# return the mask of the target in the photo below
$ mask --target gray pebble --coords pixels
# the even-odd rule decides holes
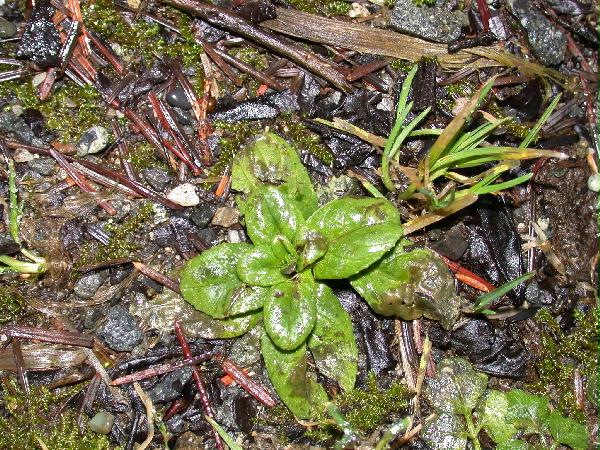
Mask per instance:
[[[181,396],[184,385],[191,379],[192,374],[192,370],[189,366],[169,373],[164,376],[148,393],[149,397],[152,399],[153,403],[163,403],[171,401]]]
[[[398,31],[420,37],[431,41],[445,43],[453,42],[460,37],[461,29],[464,24],[465,16],[461,11],[455,12],[446,11],[440,8],[425,6],[416,6],[412,0],[397,0],[394,7],[390,20],[390,26]]]
[[[147,168],[142,170],[142,175],[145,181],[156,191],[161,192],[168,186],[171,181],[171,176],[166,172],[162,170],[155,168]]]
[[[218,240],[218,235],[214,228],[210,227],[209,228],[205,228],[198,231],[197,236],[202,240],[210,247],[211,247],[217,244],[219,239]]]
[[[588,179],[587,184],[589,190],[593,192],[599,192],[600,188],[600,180],[599,175],[600,174],[596,173],[591,175]]]
[[[91,272],[82,276],[75,284],[73,289],[75,294],[79,297],[83,299],[88,299],[93,297],[99,288],[106,279],[108,275],[108,271],[102,271],[98,272]]]
[[[130,351],[143,340],[143,334],[132,315],[126,310],[118,305],[110,309],[105,322],[98,334],[101,339],[113,350],[118,351]]]
[[[31,169],[39,174],[44,176],[48,176],[52,175],[54,171],[55,163],[53,159],[49,158],[35,158],[27,162],[27,164]]]
[[[104,149],[108,143],[109,135],[108,131],[104,128],[99,126],[94,126],[84,132],[77,143],[77,156],[83,156],[98,153]]]
[[[165,97],[167,101],[171,106],[178,107],[184,109],[190,109],[191,105],[183,89],[178,87],[167,93]]]
[[[0,38],[7,39],[12,38],[16,35],[17,29],[15,25],[11,22],[1,17],[0,18]]]
[[[12,238],[9,234],[0,233],[0,254],[5,255],[10,255],[19,251],[20,247]]]
[[[199,228],[204,228],[208,226],[213,218],[218,207],[213,204],[205,202],[200,202],[193,210],[191,214],[190,213],[190,218],[195,225]]]
[[[567,44],[566,35],[560,30],[547,18],[540,12],[539,12],[529,0],[508,0],[508,4],[511,10],[512,14],[516,17],[527,34],[527,37],[533,51],[542,64],[547,65],[556,65],[561,63],[564,59]]]

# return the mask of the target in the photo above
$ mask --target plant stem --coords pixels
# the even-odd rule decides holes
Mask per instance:
[[[44,262],[37,262],[33,263],[21,261],[9,256],[5,255],[0,255],[0,262],[8,266],[9,271],[12,270],[22,273],[41,273],[45,272],[46,268]]]
[[[465,411],[464,415],[466,422],[469,436],[472,441],[475,450],[481,450],[481,445],[478,439],[478,433],[475,428],[471,415],[471,411]]]

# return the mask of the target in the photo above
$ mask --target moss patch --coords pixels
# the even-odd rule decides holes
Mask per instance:
[[[32,387],[31,395],[27,397],[20,389],[15,379],[11,378],[2,380],[1,386],[2,390],[0,421],[0,448],[18,450],[28,450],[41,447],[37,438],[41,439],[48,449],[75,450],[98,450],[111,448],[106,436],[98,435],[88,431],[81,435],[76,422],[75,413],[67,409],[59,413],[60,404],[73,394],[73,390],[66,390],[60,393],[54,393],[43,387]]]

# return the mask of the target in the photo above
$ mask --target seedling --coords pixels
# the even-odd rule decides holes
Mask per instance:
[[[13,160],[5,156],[5,160],[7,164],[9,180],[9,228],[12,239],[20,246],[20,253],[31,261],[23,261],[7,255],[0,255],[0,263],[5,264],[0,266],[0,274],[5,273],[14,273],[35,274],[44,273],[47,269],[45,259],[36,255],[32,252],[23,247],[19,234],[20,221],[22,217],[23,203],[19,204],[17,195],[18,191],[16,183],[16,173]]]
[[[316,374],[308,369],[309,351],[319,372],[336,381],[345,391],[353,388],[357,371],[357,349],[349,316],[324,280],[346,279],[377,313],[411,320],[423,316],[440,321],[447,329],[454,324],[460,312],[460,300],[454,295],[452,277],[442,261],[426,248],[406,252],[399,214],[394,205],[384,198],[339,198],[319,208],[311,181],[295,150],[275,134],[267,134],[240,154],[232,168],[232,189],[242,193],[237,201],[252,243],[224,243],[210,249],[189,261],[182,273],[180,287],[183,297],[197,309],[222,322],[230,337],[241,335],[262,321],[263,332],[261,350],[270,379],[283,402],[300,418],[314,418],[323,414],[327,398],[325,390],[316,380]]]

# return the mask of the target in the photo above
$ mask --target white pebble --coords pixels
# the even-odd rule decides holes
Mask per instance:
[[[167,193],[167,198],[173,202],[179,205],[186,207],[195,206],[199,204],[200,200],[196,192],[195,186],[190,183],[184,183],[184,184],[177,186]]]
[[[33,77],[31,82],[32,82],[33,87],[36,88],[42,83],[43,83],[46,77],[46,73],[44,72],[40,72]]]
[[[587,186],[588,184],[588,189],[594,192],[599,192],[600,188],[600,180],[599,175],[600,174],[596,173],[591,175],[588,179]]]

